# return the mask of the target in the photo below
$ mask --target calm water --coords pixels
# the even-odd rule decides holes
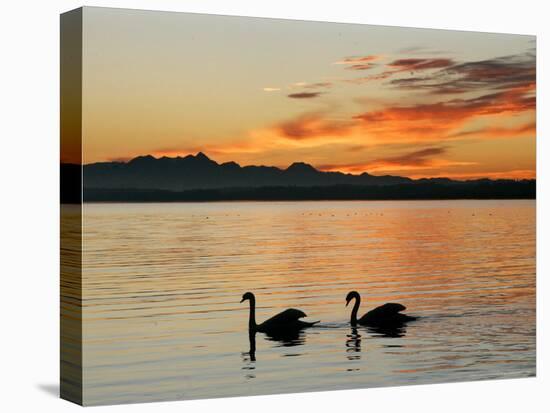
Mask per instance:
[[[172,204],[89,204],[84,207],[83,271],[84,403],[97,404],[291,392],[533,376],[535,372],[535,201],[423,201],[419,202],[252,202]],[[293,341],[279,342],[257,333],[255,356],[249,353],[251,343],[247,332],[248,306],[239,302],[244,291],[256,293],[258,322],[288,307],[301,308],[313,320],[321,320],[319,327],[307,330]],[[364,297],[360,313],[388,301],[406,304],[408,313],[422,318],[399,331],[374,331],[361,327],[354,331],[348,324],[350,308],[345,308],[345,294],[354,288]]]

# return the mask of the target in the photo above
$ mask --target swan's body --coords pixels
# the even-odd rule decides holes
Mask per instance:
[[[358,292],[352,291],[346,296],[346,307],[352,299],[355,299],[355,303],[351,313],[351,317],[350,322],[352,326],[356,326],[357,324],[376,327],[387,326],[394,326],[402,324],[406,322],[415,320],[417,318],[400,313],[407,308],[401,304],[395,303],[387,303],[372,310],[363,315],[361,318],[357,319],[357,313],[361,302],[361,298]]]
[[[301,329],[302,328],[312,326],[314,323],[302,321],[301,318],[308,317],[303,311],[296,309],[291,308],[284,311],[272,317],[260,324],[256,326],[256,331],[263,332],[281,329],[281,328],[291,330]]]
[[[260,324],[256,324],[255,315],[255,295],[247,291],[242,298],[241,303],[246,300],[249,300],[250,304],[249,323],[249,331],[260,332],[276,335],[293,332],[312,326],[319,322],[306,322],[299,319],[306,317],[308,316],[303,311],[296,309],[288,309],[272,317]]]

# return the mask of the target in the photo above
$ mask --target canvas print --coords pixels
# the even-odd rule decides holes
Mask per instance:
[[[61,15],[61,397],[83,405],[95,405],[530,377],[536,374],[535,212],[536,208],[536,47],[535,36],[85,7]]]

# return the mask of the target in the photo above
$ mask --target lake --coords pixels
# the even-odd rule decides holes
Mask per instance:
[[[85,204],[83,218],[83,331],[84,403],[88,405],[327,390],[534,376],[536,371],[535,200],[463,201],[371,201]],[[289,307],[302,309],[311,321],[321,320],[320,324],[287,341],[275,341],[261,333],[248,337],[248,302],[238,303],[246,290],[256,293],[258,323]],[[386,331],[349,327],[350,308],[345,306],[345,295],[355,289],[363,296],[359,314],[386,302],[399,302],[407,307],[406,313],[420,318],[403,328]]]

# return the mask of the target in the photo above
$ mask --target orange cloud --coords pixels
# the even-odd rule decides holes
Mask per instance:
[[[346,69],[351,70],[368,70],[373,68],[376,67],[376,64],[368,63],[364,64],[357,64],[351,65],[346,67]]]
[[[484,95],[469,99],[456,99],[432,103],[403,106],[391,106],[376,111],[366,112],[353,117],[361,121],[365,129],[377,134],[382,140],[391,141],[407,140],[412,141],[440,140],[457,136],[456,129],[464,126],[466,122],[478,118],[492,116],[500,117],[513,115],[522,112],[535,110],[535,98],[530,94],[534,89],[534,83],[504,91]],[[499,130],[488,131],[493,134]]]
[[[513,118],[518,114],[535,111],[535,99],[532,95],[534,84],[494,93],[485,94],[474,98],[444,100],[433,103],[421,103],[413,105],[390,105],[376,110],[343,117],[325,110],[304,113],[296,117],[265,128],[254,130],[249,133],[249,145],[259,150],[276,146],[290,150],[302,147],[310,147],[332,143],[344,144],[355,148],[398,143],[439,143],[471,137],[478,139],[490,139],[506,137],[513,138],[531,136],[535,131],[534,120],[520,126],[491,126],[483,128],[467,129],[470,124],[484,119],[488,124],[501,125],[508,120],[517,123]]]
[[[442,156],[446,154],[448,148],[440,147],[430,147],[396,156],[377,159],[371,161],[358,163],[343,164],[322,165],[318,168],[324,171],[340,171],[348,173],[358,173],[367,172],[374,173],[388,171],[396,172],[399,171],[425,170],[431,170],[445,167],[468,166],[477,164],[473,162],[457,161],[446,160]]]
[[[391,162],[377,161],[362,163],[344,164],[326,165],[322,165],[317,168],[323,171],[337,171],[345,173],[358,174],[365,172],[375,174],[380,174],[397,173],[407,171],[406,175],[410,177],[415,176],[434,176],[433,171],[439,169],[447,167],[468,166],[477,165],[476,163],[470,162],[461,162],[442,159],[432,159],[421,165],[415,164],[398,164]],[[410,171],[420,170],[424,171],[422,174],[416,175]]]
[[[282,137],[295,140],[300,140],[323,137],[328,135],[337,136],[341,136],[346,135],[349,131],[354,122],[348,121],[337,121],[328,119],[325,113],[321,112],[309,112],[301,115],[295,119],[278,124],[274,126],[273,130]]]
[[[341,65],[346,65],[363,64],[372,62],[380,59],[383,56],[377,55],[367,55],[365,56],[357,56],[347,57],[339,61],[334,62],[334,64]]]
[[[474,136],[480,136],[485,139],[490,138],[497,138],[512,137],[514,138],[522,136],[532,136],[536,134],[536,122],[530,122],[525,124],[514,127],[490,127],[472,130],[460,131],[449,135],[450,138],[458,138]]]

